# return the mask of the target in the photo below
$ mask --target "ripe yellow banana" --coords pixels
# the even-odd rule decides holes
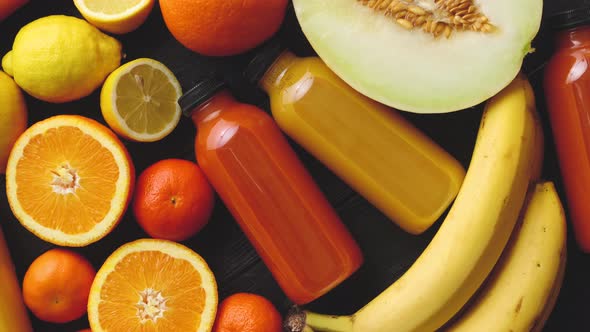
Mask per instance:
[[[13,265],[2,231],[0,229],[0,280],[1,284],[0,289],[0,331],[5,332],[32,332],[33,330],[22,298],[20,286]]]
[[[405,274],[377,297],[352,316],[329,316],[306,312],[291,315],[286,322],[286,327],[292,331],[308,330],[339,332],[403,332],[408,331],[429,332],[440,328],[464,306],[484,281],[498,260],[510,236],[524,202],[528,187],[534,176],[538,175],[542,161],[542,141],[535,118],[535,106],[529,83],[523,76],[519,76],[505,89],[489,101],[483,115],[470,166],[455,202],[434,238],[422,254]]]
[[[564,280],[566,268],[566,259],[562,259],[558,275],[556,278],[555,283],[542,313],[538,316],[537,321],[538,323],[533,326],[531,332],[542,332],[546,322],[552,313],[556,303]],[[564,257],[567,257],[567,246],[563,252]]]
[[[504,253],[483,287],[464,313],[444,331],[449,332],[466,332],[479,331],[492,332],[541,330],[547,317],[546,313],[550,313],[561,286],[561,279],[565,268],[566,232],[566,222],[563,208],[553,183],[545,182],[537,185],[532,189],[530,200],[525,208],[521,224],[516,228]]]
[[[521,75],[518,77],[525,80],[524,86],[526,97],[529,102],[529,108],[535,110],[532,112],[534,117],[536,130],[535,133],[535,151],[536,155],[532,159],[538,161],[533,163],[533,169],[531,178],[534,180],[541,178],[543,169],[543,164],[545,151],[544,147],[545,139],[543,128],[539,115],[536,111],[536,104],[534,92],[532,86],[527,82],[525,77]]]

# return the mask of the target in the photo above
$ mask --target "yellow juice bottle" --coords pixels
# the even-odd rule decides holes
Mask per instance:
[[[283,131],[403,229],[411,234],[420,234],[429,228],[446,210],[457,194],[465,175],[465,170],[457,160],[401,116],[397,111],[371,100],[350,87],[336,75],[317,57],[302,58],[278,47],[271,46],[259,53],[248,66],[246,74],[249,80],[256,82],[269,95],[273,117]]]

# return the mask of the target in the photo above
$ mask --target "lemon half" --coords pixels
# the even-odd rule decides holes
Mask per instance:
[[[146,58],[141,58],[123,65],[113,72],[106,80],[101,92],[101,110],[105,120],[116,133],[127,139],[140,142],[153,142],[163,139],[175,129],[181,119],[181,110],[178,101],[182,94],[181,86],[172,72],[163,64],[155,60]]]
[[[111,0],[74,0],[74,3],[84,18],[92,24],[102,30],[117,34],[122,34],[130,32],[136,29],[144,23],[153,8],[155,0],[119,0],[115,1]]]

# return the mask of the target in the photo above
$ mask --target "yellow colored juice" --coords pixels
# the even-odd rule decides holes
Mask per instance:
[[[270,96],[272,114],[283,131],[318,159],[403,229],[413,234],[420,234],[430,227],[448,207],[457,194],[465,175],[465,170],[459,162],[395,111],[358,93],[339,78],[317,57],[300,58],[287,51],[278,58],[262,78],[260,85]]]

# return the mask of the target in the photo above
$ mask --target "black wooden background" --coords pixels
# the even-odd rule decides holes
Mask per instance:
[[[297,145],[293,144],[306,166],[356,238],[364,252],[366,262],[358,272],[336,289],[310,305],[311,309],[324,313],[337,314],[350,314],[357,310],[401,276],[420,254],[436,231],[438,224],[421,237],[406,234]],[[218,200],[214,214],[208,226],[200,234],[184,243],[205,257],[217,277],[221,300],[232,293],[244,291],[258,293],[270,299],[284,312],[290,304],[225,208]],[[174,40],[164,25],[159,7],[156,6],[146,23],[137,31],[117,37],[123,43],[127,61],[142,57],[154,58],[166,64],[177,76],[185,91],[214,68],[223,71],[234,85],[234,93],[243,101],[252,103],[268,109],[266,96],[255,88],[244,83],[239,74],[254,52],[230,58],[206,58],[193,53]],[[570,231],[568,263],[565,281],[557,305],[546,327],[546,331],[590,331],[590,258],[577,249]],[[468,167],[481,114],[481,107],[470,110],[440,115],[404,115]],[[195,131],[191,122],[184,118],[180,125],[169,137],[155,144],[125,142],[133,158],[138,173],[156,161],[168,158],[182,158],[194,160],[193,143]],[[544,26],[534,44],[538,51],[526,59],[525,68],[535,88],[547,138],[544,177],[555,182],[564,198],[550,131],[545,114],[542,88],[543,66],[552,51],[551,35]],[[5,233],[20,280],[33,259],[53,246],[40,240],[24,229],[12,215],[6,200],[5,191],[0,190],[0,225]],[[52,14],[63,14],[81,17],[71,0],[34,0],[0,25],[0,56],[10,50],[15,35],[22,26],[37,18]],[[76,250],[91,260],[97,270],[111,252],[126,242],[146,236],[128,212],[126,217],[112,233],[98,243]],[[94,118],[104,123],[99,108],[99,91],[82,100],[57,106],[26,97],[31,124],[55,114],[79,114]],[[283,27],[277,36],[299,55],[314,55],[300,31],[294,14],[290,9]],[[47,324],[32,317],[36,332],[74,331],[88,326],[86,318],[64,325]],[[584,4],[590,5],[590,0],[545,0],[545,15]]]

